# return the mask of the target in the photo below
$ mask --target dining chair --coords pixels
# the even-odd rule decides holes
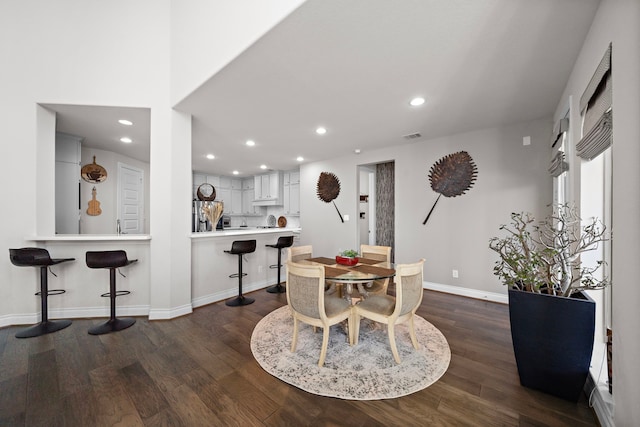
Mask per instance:
[[[303,246],[293,246],[288,248],[288,256],[286,260],[296,262],[305,259],[312,258],[312,245],[305,245]]]
[[[286,291],[287,301],[294,320],[293,333],[291,352],[295,352],[297,344],[299,321],[313,326],[323,328],[323,338],[318,366],[322,367],[325,361],[329,339],[330,327],[343,321],[348,320],[349,343],[352,344],[353,319],[351,306],[349,302],[344,299],[332,296],[326,296],[324,291],[325,275],[323,266],[301,264],[287,261],[287,282]]]
[[[374,295],[364,300],[355,306],[353,315],[354,327],[352,338],[352,343],[357,345],[361,316],[387,325],[388,334],[390,346],[396,363],[400,364],[401,362],[397,349],[395,338],[395,325],[405,322],[409,322],[409,331],[413,347],[417,350],[419,347],[414,330],[414,318],[415,312],[421,303],[423,294],[423,265],[426,260],[422,259],[414,264],[400,264],[396,266],[396,296],[384,295]]]
[[[360,256],[363,258],[377,260],[381,262],[391,262],[391,246],[377,246],[362,244],[360,247]],[[390,278],[375,280],[371,284],[366,286],[364,289],[369,295],[386,295]]]

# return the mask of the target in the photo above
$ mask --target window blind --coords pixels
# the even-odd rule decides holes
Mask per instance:
[[[562,151],[558,151],[552,160],[550,166],[548,170],[550,174],[554,177],[558,177],[560,175],[564,172],[569,170],[569,166],[565,159],[564,153]]]
[[[552,148],[556,146],[557,143],[568,129],[569,127],[569,118],[563,118],[556,122],[553,129],[552,142]]]
[[[590,160],[596,157],[612,145],[612,88],[611,55],[612,47],[610,43],[605,53],[580,100],[580,112],[584,113],[583,130],[583,137],[576,146],[576,154],[583,159]]]

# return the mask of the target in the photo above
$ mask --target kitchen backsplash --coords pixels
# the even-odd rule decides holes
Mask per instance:
[[[251,227],[263,226],[267,225],[267,219],[268,215],[273,215],[277,220],[280,216],[284,216],[287,221],[287,228],[297,228],[300,224],[299,216],[292,216],[284,215],[282,206],[266,207],[266,214],[263,216],[243,216],[235,215],[230,217],[231,223],[231,227],[238,227],[244,225]]]

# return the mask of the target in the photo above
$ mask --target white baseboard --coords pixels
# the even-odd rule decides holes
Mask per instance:
[[[597,417],[599,422],[602,427],[615,427],[613,416],[613,399],[610,393],[609,393],[607,384],[596,385],[596,381],[590,373],[587,379],[584,389],[585,392],[589,398],[589,404],[593,409]]]
[[[125,316],[148,316],[150,320],[166,320],[185,315],[191,313],[193,308],[199,307],[237,296],[237,289],[233,288],[206,295],[193,299],[191,303],[166,309],[150,309],[149,305],[129,306],[118,306],[118,315]],[[460,287],[429,282],[423,282],[423,288],[436,291],[505,304],[508,304],[508,296],[501,294]],[[109,317],[109,307],[102,306],[100,307],[87,307],[67,309],[55,309],[49,311],[49,317],[53,319],[84,318],[92,318]],[[15,325],[26,325],[38,323],[40,319],[40,313],[31,313],[27,314],[19,314],[7,315],[0,317],[0,327]],[[250,292],[266,288],[273,283],[262,281],[243,286],[243,292]]]
[[[499,303],[508,304],[508,295],[504,294],[489,292],[473,289],[455,286],[441,284],[430,282],[423,282],[423,288],[426,289],[457,295]]]
[[[151,309],[148,314],[149,320],[166,320],[171,319],[192,313],[193,309],[192,304],[184,304],[184,305],[167,309]]]
[[[48,313],[48,318],[52,320],[59,319],[90,318],[101,318],[110,316],[110,307],[99,306],[101,307],[60,308],[56,309],[50,309]],[[15,325],[31,325],[41,322],[41,315],[38,313],[16,314],[7,315],[0,317],[0,327]],[[147,316],[149,313],[149,305],[138,305],[136,306],[117,306],[117,314],[120,316]]]
[[[192,304],[193,308],[199,307],[224,300],[237,296],[238,292],[237,288],[229,289],[222,291],[217,292],[199,297],[192,300]],[[246,293],[258,290],[263,289],[271,285],[270,282],[264,281],[259,282],[246,285],[243,284],[243,294]]]

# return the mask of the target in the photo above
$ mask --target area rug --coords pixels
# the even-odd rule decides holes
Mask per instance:
[[[438,329],[421,317],[416,316],[415,327],[420,349],[416,351],[412,346],[407,326],[403,324],[396,326],[396,342],[402,364],[396,364],[389,346],[386,327],[364,320],[360,328],[359,344],[350,348],[343,325],[332,325],[326,359],[323,367],[318,366],[322,337],[322,329],[315,333],[310,325],[300,324],[296,353],[290,352],[293,327],[293,319],[287,305],[270,313],[258,322],[251,336],[251,350],[256,360],[265,371],[285,382],[313,394],[351,400],[371,400],[396,398],[422,390],[437,381],[446,371],[449,365],[451,354],[447,340]]]

